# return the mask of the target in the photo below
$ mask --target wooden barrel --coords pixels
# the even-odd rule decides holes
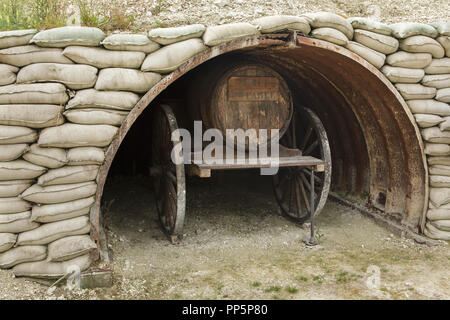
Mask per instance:
[[[196,78],[204,83],[197,87],[198,107],[201,119],[206,128],[215,128],[221,131],[224,137],[228,138],[226,129],[241,129],[245,131],[249,129],[255,129],[257,134],[255,142],[263,142],[259,134],[259,129],[279,129],[279,138],[284,134],[288,127],[292,116],[293,110],[292,98],[288,86],[282,77],[272,69],[261,64],[245,62],[235,63],[228,67],[216,66],[210,69],[208,73]],[[270,131],[266,132],[270,141]]]

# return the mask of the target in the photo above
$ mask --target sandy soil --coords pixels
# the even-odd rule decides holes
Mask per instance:
[[[60,287],[51,294],[46,293],[46,287],[21,279],[14,279],[9,271],[0,271],[0,299],[37,299],[450,299],[450,250],[448,245],[429,247],[396,237],[356,211],[330,201],[318,219],[320,247],[308,248],[300,241],[309,231],[283,219],[273,198],[270,182],[267,178],[256,175],[229,174],[218,178],[190,181],[188,192],[188,212],[185,227],[185,237],[181,245],[171,245],[159,228],[149,182],[146,178],[117,178],[110,180],[104,198],[112,204],[105,217],[109,246],[113,254],[114,284],[112,288],[67,292]],[[369,266],[377,266],[380,272],[380,289],[369,289],[366,283],[371,274],[367,272]]]

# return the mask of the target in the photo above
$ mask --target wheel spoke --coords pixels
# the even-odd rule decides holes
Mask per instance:
[[[302,143],[300,147],[300,150],[303,150],[305,147],[311,135],[313,128],[311,125],[309,125],[304,138]]]
[[[300,192],[298,186],[298,176],[296,176],[295,192],[296,194],[297,212],[298,217],[301,217],[302,211],[301,205],[301,201]]]
[[[300,187],[304,200],[306,208],[307,208],[308,214],[309,216],[310,210],[310,204],[307,196],[306,191],[303,184],[300,180],[298,180]]]
[[[303,156],[304,154],[305,156],[311,154],[312,151],[319,145],[319,141],[317,140],[316,140],[303,152]]]

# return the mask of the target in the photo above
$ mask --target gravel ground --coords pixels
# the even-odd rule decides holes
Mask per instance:
[[[131,29],[136,32],[144,31],[156,27],[175,26],[187,24],[202,23],[208,25],[213,25],[239,21],[249,21],[260,16],[284,14],[293,15],[299,15],[303,13],[319,11],[329,11],[345,16],[362,16],[388,23],[392,23],[404,21],[429,22],[444,20],[448,21],[449,4],[448,0],[414,0],[410,1],[398,0],[385,1],[381,0],[333,0],[329,1],[317,0],[300,1],[294,0],[188,0],[90,0],[95,11],[101,14],[111,8],[115,8],[124,14],[134,16],[135,22]],[[68,6],[69,12],[74,7]]]
[[[114,284],[112,288],[69,292],[59,287],[51,294],[46,293],[47,287],[21,279],[14,279],[10,271],[0,271],[0,298],[5,299],[446,299],[450,299],[449,245],[429,247],[393,235],[356,211],[330,201],[318,219],[320,246],[312,248],[306,247],[301,240],[309,231],[289,222],[280,216],[267,177],[244,174],[229,174],[218,178],[190,181],[188,188],[188,210],[183,243],[171,246],[159,228],[149,181],[143,178],[134,179],[117,177],[110,180],[104,197],[112,204],[105,216],[109,246],[113,256]],[[380,272],[380,284],[378,289],[369,289],[366,283],[371,275],[367,272],[370,266],[376,266]]]

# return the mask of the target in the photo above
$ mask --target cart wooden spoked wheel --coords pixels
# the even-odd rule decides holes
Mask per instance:
[[[177,141],[173,142],[171,138],[173,133],[177,134],[178,125],[174,113],[169,105],[160,105],[156,107],[153,119],[152,132],[152,166],[150,169],[150,174],[153,178],[153,182],[156,199],[156,204],[160,223],[164,231],[172,243],[176,243],[181,241],[185,214],[186,198],[185,170],[183,162],[181,160],[181,154],[176,152],[172,152],[173,148],[181,142],[179,136]],[[172,153],[176,162],[172,161]]]
[[[319,172],[314,171],[314,191],[311,187],[311,171],[313,167],[292,166],[290,167],[280,167],[278,173],[273,176],[273,185],[276,199],[281,209],[283,215],[294,222],[302,224],[310,219],[311,215],[311,207],[310,200],[312,191],[314,202],[314,215],[319,214],[323,208],[327,199],[330,187],[331,179],[331,154],[328,139],[323,124],[315,113],[311,110],[307,108],[300,108],[295,111],[289,128],[285,135],[280,140],[280,145],[292,149],[298,149],[302,152],[302,156],[311,156],[324,161],[324,170]]]

